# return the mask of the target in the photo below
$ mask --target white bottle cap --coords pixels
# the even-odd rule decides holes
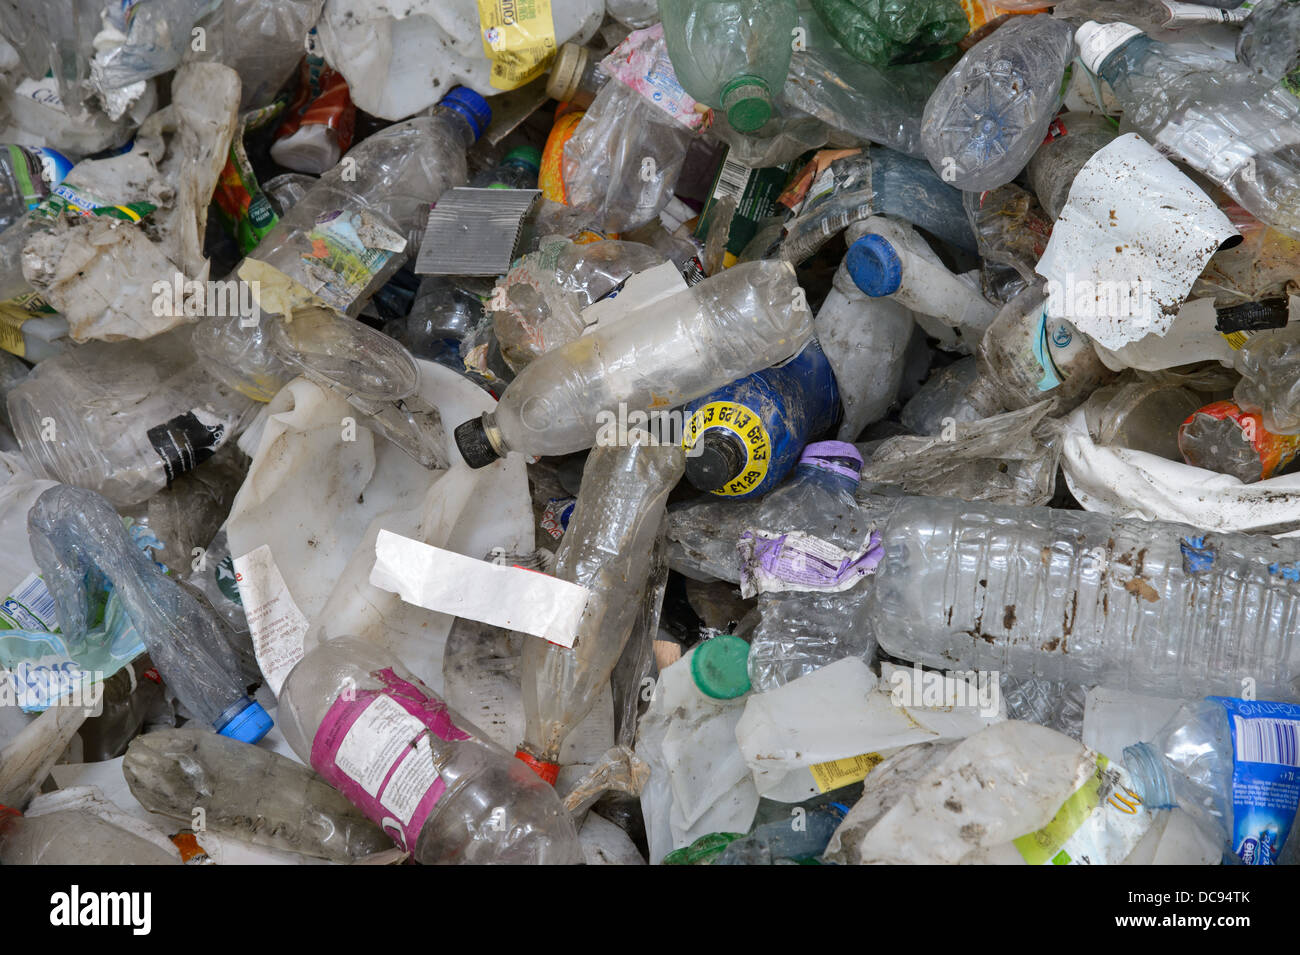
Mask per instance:
[[[1094,21],[1088,21],[1078,28],[1075,35],[1075,41],[1079,51],[1079,56],[1085,66],[1091,71],[1095,73],[1110,53],[1134,36],[1144,32],[1137,27],[1121,22],[1101,24]]]

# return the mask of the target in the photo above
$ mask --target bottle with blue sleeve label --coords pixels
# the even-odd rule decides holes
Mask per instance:
[[[794,467],[805,444],[834,425],[841,405],[834,373],[819,343],[813,338],[793,359],[738,380],[686,405],[683,444],[687,452],[686,479],[696,488],[722,496],[745,497],[762,495],[783,481]]]
[[[1224,844],[1225,860],[1250,865],[1278,865],[1300,803],[1300,704],[1212,696],[1183,706],[1153,740],[1126,747],[1123,760],[1147,809],[1181,808],[1215,831]],[[1294,846],[1285,854],[1294,859]]]

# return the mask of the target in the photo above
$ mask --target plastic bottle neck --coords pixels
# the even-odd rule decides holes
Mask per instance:
[[[1156,41],[1145,34],[1139,34],[1130,38],[1108,54],[1097,70],[1098,75],[1114,89],[1124,84],[1124,78],[1146,59]]]
[[[856,478],[812,464],[800,463],[796,469],[796,474],[800,479],[843,492],[853,496],[860,485],[860,478]]]
[[[432,115],[439,120],[457,139],[467,152],[477,141],[477,132],[472,124],[459,110],[443,105],[436,105],[432,111]]]
[[[1148,810],[1174,809],[1177,805],[1163,757],[1150,743],[1141,742],[1125,748],[1123,755],[1125,767],[1131,775],[1138,795]]]

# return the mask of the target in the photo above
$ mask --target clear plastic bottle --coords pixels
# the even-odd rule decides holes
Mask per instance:
[[[573,822],[553,788],[446,705],[405,668],[372,643],[353,637],[341,637],[320,643],[297,663],[282,686],[279,711],[286,742],[421,864],[577,864],[583,859]]]
[[[1162,151],[1209,178],[1258,219],[1291,235],[1300,236],[1300,165],[1294,157],[1300,141],[1300,98],[1243,65],[1225,61],[1216,56],[1158,42],[1126,23],[1100,24],[1090,21],[1078,29],[1080,60],[1110,85],[1126,117],[1125,121]]]
[[[460,86],[447,94],[431,112],[389,127],[364,139],[311,187],[239,267],[240,278],[262,281],[262,311],[283,315],[285,298],[313,294],[332,308],[354,317],[371,295],[394,274],[413,250],[408,238],[424,228],[429,208],[447,189],[467,183],[466,152],[486,128],[492,113],[485,99]],[[271,270],[277,271],[297,285],[269,298]]]
[[[922,156],[920,144],[921,118],[928,98],[947,71],[944,63],[921,63],[892,66],[874,66],[853,57],[841,45],[814,10],[800,4],[798,25],[805,33],[805,48],[791,58],[790,73],[781,94],[783,103],[809,115],[848,136],[848,141],[870,141],[914,157]],[[910,0],[898,6],[913,6]]]
[[[699,102],[724,111],[732,128],[748,134],[761,128],[773,115],[773,99],[785,84],[791,59],[793,30],[797,21],[795,0],[660,0],[660,9],[669,56],[681,86]]]
[[[1217,837],[1228,857],[1249,865],[1293,864],[1300,855],[1287,838],[1296,817],[1297,789],[1293,781],[1300,766],[1300,706],[1290,703],[1208,696],[1202,701],[1184,704],[1152,740],[1125,747],[1123,757],[1138,796],[1149,810],[1181,808]]]
[[[622,654],[638,614],[668,495],[684,474],[685,456],[679,444],[657,444],[643,431],[633,431],[623,446],[596,446],[587,457],[578,498],[557,555],[554,576],[586,587],[590,592],[572,647],[562,647],[538,638],[526,639],[523,650],[523,697],[526,725],[517,756],[549,782],[555,782],[561,746],[569,733],[588,714]]]
[[[666,260],[657,250],[639,243],[608,239],[580,245],[560,236],[545,240],[538,250],[523,257],[499,284],[505,295],[493,298],[503,306],[491,311],[493,326],[505,361],[518,372],[544,353],[580,337],[586,327],[580,313],[584,308],[616,291],[633,274],[661,264]]]
[[[1113,518],[1081,511],[968,503],[959,500],[915,497],[899,500],[884,523],[884,555],[871,591],[870,619],[883,649],[901,658],[940,668],[997,670],[1017,676],[1105,686],[1182,699],[1212,692],[1239,692],[1246,677],[1254,681],[1260,696],[1290,698],[1300,691],[1300,653],[1291,622],[1300,609],[1300,544],[1245,534],[1209,534],[1188,525]]]
[[[892,299],[870,297],[853,281],[846,258],[835,271],[831,287],[814,320],[814,329],[835,374],[844,413],[838,433],[840,440],[853,440],[869,425],[884,417],[897,398],[905,367],[905,354],[914,330],[913,317],[907,308]]]
[[[1049,128],[1048,138],[1033,155],[1027,167],[1029,182],[1041,205],[1053,222],[1057,220],[1067,201],[1071,186],[1078,173],[1093,155],[1116,138],[1118,131],[1115,125],[1105,117],[1088,113],[1065,112],[1056,117]]]
[[[922,145],[927,159],[944,180],[964,191],[978,192],[1001,186],[1015,178],[1041,143],[1061,102],[1062,78],[1073,53],[1073,29],[1065,22],[1043,15],[1015,17],[968,51],[929,98],[922,121]]]
[[[764,499],[749,529],[741,534],[742,595],[757,595],[761,620],[752,635],[748,667],[751,681],[759,692],[768,691],[846,657],[859,656],[871,663],[876,644],[862,614],[870,584],[862,582],[880,558],[879,538],[873,531],[871,516],[855,502],[862,459],[854,446],[841,442],[816,442],[805,449],[793,478]]]
[[[458,287],[444,276],[425,276],[421,281],[408,316],[392,320],[383,330],[410,350],[416,358],[435,359],[443,352],[446,342],[458,343],[480,323],[485,315],[483,303],[479,297]]]
[[[193,824],[195,810],[202,809],[205,827],[256,845],[347,863],[391,847],[391,840],[343,796],[305,766],[277,753],[187,727],[152,732],[135,738],[128,747],[121,769],[133,796],[151,812]]]
[[[565,454],[591,447],[603,429],[632,421],[630,416],[654,409],[671,409],[737,378],[758,371],[796,353],[812,334],[812,318],[792,265],[776,260],[739,265],[549,352],[529,365],[505,390],[495,410],[457,426],[454,436],[463,457],[473,467],[482,467],[512,451],[545,455]]]
[[[846,233],[849,249],[843,262],[857,287],[870,297],[890,296],[913,312],[934,318],[960,333],[963,341],[978,344],[999,310],[981,295],[978,271],[957,275],[948,269],[926,241],[905,223],[883,217],[874,217],[849,227]]]
[[[122,507],[137,505],[202,463],[241,430],[255,404],[202,371],[188,342],[188,326],[147,340],[121,343],[89,342],[41,362],[36,370],[7,394],[8,414],[25,456],[40,473],[63,482],[95,490]]]
[[[87,580],[108,580],[167,685],[195,719],[234,739],[250,743],[259,741],[273,725],[268,713],[246,694],[238,658],[221,631],[218,619],[175,581],[164,575],[135,543],[109,502],[95,492],[60,484],[42,493],[29,513],[28,522],[32,551],[55,604],[61,632],[71,646],[86,639],[88,617],[91,611]]]
[[[1290,0],[1261,0],[1252,4],[1238,41],[1237,51],[1238,60],[1268,79],[1280,82],[1287,89],[1300,97],[1300,7]]]

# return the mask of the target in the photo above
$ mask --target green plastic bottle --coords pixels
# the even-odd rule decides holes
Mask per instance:
[[[956,45],[971,29],[968,20],[958,0],[811,0],[812,7],[845,52],[858,59],[876,66],[932,61],[956,55],[959,51]]]
[[[773,116],[773,100],[785,84],[793,47],[797,12],[794,0],[659,0],[667,50],[679,83],[698,102],[723,111],[732,127],[748,134],[761,128]]]

